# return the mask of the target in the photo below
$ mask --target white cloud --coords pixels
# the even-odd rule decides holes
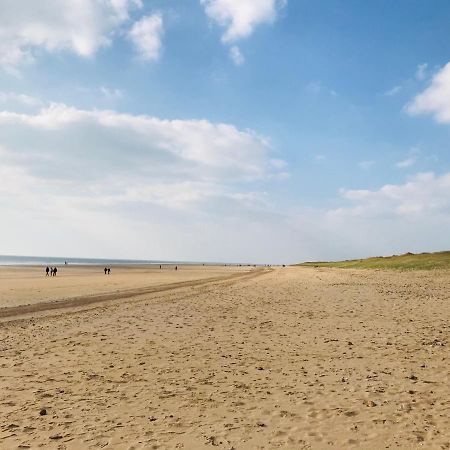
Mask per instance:
[[[395,165],[396,167],[401,169],[410,167],[416,164],[418,160],[421,155],[421,151],[419,147],[411,147],[408,152],[409,156],[406,158],[397,162]]]
[[[419,64],[417,67],[415,75],[416,79],[420,81],[424,80],[426,77],[426,73],[428,65],[427,63],[422,63],[424,64]]]
[[[373,167],[376,163],[374,160],[364,160],[366,161],[362,161],[358,164],[360,168],[364,170],[368,170]]]
[[[396,85],[398,86],[395,86],[384,93],[385,96],[394,96],[398,94],[402,89],[402,86]]]
[[[397,168],[405,168],[410,167],[416,163],[416,159],[415,157],[411,157],[400,161],[395,164]]]
[[[230,48],[230,56],[235,65],[239,66],[240,65],[241,65],[245,62],[245,58],[242,54],[240,50],[237,46],[234,46]]]
[[[132,41],[139,56],[143,60],[154,61],[159,58],[162,45],[161,41],[164,29],[162,16],[159,12],[149,16],[145,16],[138,21],[134,23],[128,35],[130,40]]]
[[[124,92],[120,89],[114,88],[110,88],[103,86],[101,86],[99,90],[107,99],[112,100],[118,100],[124,97]]]
[[[447,231],[450,226],[450,172],[439,176],[432,173],[418,173],[402,184],[390,184],[382,186],[378,189],[341,190],[341,198],[349,204],[328,210],[307,210],[293,219],[302,243],[302,260],[321,260],[353,258],[404,253],[408,251],[418,252],[450,249],[450,237]]]
[[[3,155],[3,161],[18,164],[31,175],[47,179],[64,179],[66,183],[75,183],[81,180],[90,180],[100,184],[114,176],[118,179],[115,184],[120,196],[136,185],[136,191],[144,192],[149,179],[156,184],[166,182],[175,183],[188,181],[194,183],[209,183],[219,189],[219,185],[240,181],[247,182],[259,179],[268,179],[286,170],[281,160],[271,158],[272,151],[267,140],[250,130],[241,131],[232,125],[220,123],[216,124],[205,120],[163,120],[155,117],[124,114],[104,110],[86,111],[59,104],[53,104],[36,114],[21,114],[9,112],[0,112],[0,144],[7,153]]]
[[[163,258],[169,259],[252,260],[267,261],[264,256],[273,244],[266,235],[278,236],[278,220],[271,211],[271,203],[260,184],[286,175],[286,164],[275,156],[267,140],[251,130],[240,130],[231,124],[213,123],[206,120],[165,120],[154,117],[125,114],[105,110],[87,111],[58,104],[54,104],[34,114],[0,112],[0,216],[0,232],[12,237],[2,251],[10,253],[55,254],[120,257]],[[272,258],[280,257],[284,243],[272,251]]]
[[[36,57],[40,48],[50,52],[67,50],[84,57],[90,57],[101,47],[109,45],[113,35],[129,17],[129,11],[134,6],[138,7],[142,6],[141,0],[65,0],[62,5],[61,0],[41,0],[37,1],[21,0],[0,0],[0,64],[5,70],[16,71],[21,64],[32,62]]]
[[[278,11],[285,6],[287,0],[199,0],[204,7],[206,13],[211,20],[226,28],[226,30],[222,37],[223,43],[230,43],[246,37],[252,34],[256,26],[263,23],[271,23],[276,19]]]
[[[308,92],[316,95],[321,93],[323,89],[323,86],[321,81],[312,81],[307,84],[306,89]]]
[[[332,211],[330,213],[344,216],[349,215],[363,216],[369,218],[384,216],[401,216],[413,214],[436,214],[445,216],[450,218],[450,173],[438,176],[430,172],[428,173],[420,173],[413,176],[405,183],[400,185],[384,185],[380,189],[375,191],[365,190],[344,190],[341,192],[344,198],[349,199],[357,204],[347,208],[342,208]]]
[[[338,93],[333,89],[331,89],[324,85],[321,81],[317,80],[309,82],[306,86],[306,91],[311,94],[315,95],[326,94],[331,96],[332,97],[337,97]]]
[[[317,162],[322,162],[326,160],[327,159],[325,155],[321,154],[317,154],[314,156],[314,160]]]
[[[38,98],[25,94],[19,94],[12,92],[0,92],[0,103],[3,106],[11,104],[11,103],[29,107],[37,106],[41,104],[41,102]]]
[[[429,86],[421,93],[415,97],[411,103],[406,106],[406,111],[413,115],[422,114],[432,114],[437,122],[442,123],[450,123],[450,61],[434,75]]]
[[[285,263],[311,259],[330,259],[450,248],[450,173],[439,175],[429,173],[417,174],[401,184],[384,185],[377,189],[342,189],[340,198],[330,200],[342,206],[331,209],[306,209],[297,215],[298,205],[291,203],[284,213],[260,184],[286,171],[286,163],[275,158],[267,140],[250,130],[239,130],[231,125],[192,120],[164,120],[153,117],[122,114],[112,111],[85,111],[61,105],[54,105],[35,114],[0,113],[0,233],[9,237],[2,250],[8,253],[148,258],[275,262]]]

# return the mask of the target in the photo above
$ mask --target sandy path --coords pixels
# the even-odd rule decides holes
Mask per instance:
[[[302,449],[315,448],[420,448],[435,449],[450,448],[449,305],[450,280],[448,272],[409,273],[365,272],[324,269],[285,268],[267,272],[258,277],[212,282],[204,285],[151,294],[83,312],[0,324],[0,345],[0,448],[56,448],[63,449],[216,448],[231,449],[276,448]],[[38,414],[45,407],[47,415]]]

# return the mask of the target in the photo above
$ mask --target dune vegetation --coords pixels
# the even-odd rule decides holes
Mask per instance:
[[[443,252],[425,253],[416,254],[410,253],[385,257],[372,257],[363,259],[323,262],[325,261],[311,262],[305,262],[297,265],[302,266],[327,267],[365,269],[396,269],[405,270],[450,269],[450,251],[441,251]]]

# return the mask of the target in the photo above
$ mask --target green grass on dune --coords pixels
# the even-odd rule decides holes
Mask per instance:
[[[373,257],[365,259],[339,261],[333,262],[307,262],[299,264],[297,266],[348,268],[363,269],[384,269],[421,270],[438,269],[450,269],[450,251],[445,251],[441,252],[416,254],[408,253],[401,255],[397,255],[386,257]]]

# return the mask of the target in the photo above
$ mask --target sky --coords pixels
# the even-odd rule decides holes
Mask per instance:
[[[446,0],[427,2],[420,0],[168,0],[0,0],[0,254],[19,255],[268,263],[291,263],[308,260],[331,260],[450,249],[450,3]]]

